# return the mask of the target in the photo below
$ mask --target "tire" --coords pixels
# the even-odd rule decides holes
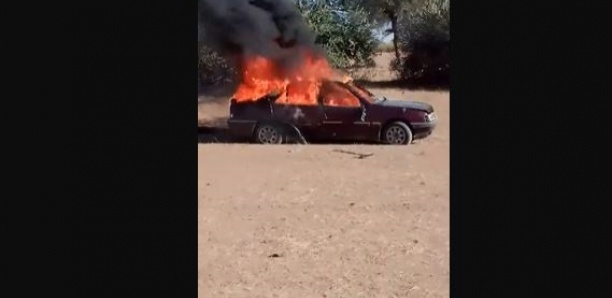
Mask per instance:
[[[282,128],[278,125],[270,124],[261,124],[257,126],[254,135],[254,139],[256,143],[263,144],[282,144],[285,138]]]
[[[382,134],[381,138],[384,143],[394,145],[407,145],[412,143],[413,139],[413,134],[409,126],[402,122],[397,121],[390,124],[385,128]]]

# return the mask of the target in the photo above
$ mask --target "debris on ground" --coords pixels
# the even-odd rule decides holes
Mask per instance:
[[[367,154],[350,151],[339,149],[335,149],[332,151],[336,152],[348,154],[353,155],[358,159],[363,159],[375,155],[372,153],[365,153]]]

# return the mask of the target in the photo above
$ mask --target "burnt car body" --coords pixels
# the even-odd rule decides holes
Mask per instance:
[[[276,102],[278,96],[270,95],[256,101],[244,102],[238,102],[234,99],[230,100],[228,125],[230,131],[234,136],[251,139],[259,143],[283,143],[289,135],[298,135],[303,141],[344,141],[381,142],[391,144],[410,144],[413,140],[425,138],[431,134],[436,125],[436,119],[433,107],[428,104],[419,102],[378,98],[365,89],[357,85],[339,82],[326,82],[323,84],[333,84],[350,92],[360,102],[352,106],[341,106],[326,104],[326,96],[319,96],[317,105],[300,105],[280,103]]]

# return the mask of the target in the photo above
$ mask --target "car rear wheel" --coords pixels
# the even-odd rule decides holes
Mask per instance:
[[[278,125],[268,124],[263,124],[258,126],[255,132],[255,142],[262,144],[280,144],[283,142],[284,136],[281,129]]]
[[[409,126],[402,122],[393,122],[384,129],[382,136],[382,141],[387,144],[403,145],[410,144],[413,139],[413,135],[411,130]]]

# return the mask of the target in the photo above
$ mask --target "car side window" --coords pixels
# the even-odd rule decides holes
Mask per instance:
[[[323,102],[324,106],[339,107],[359,107],[360,105],[359,99],[354,95],[347,89],[339,85],[335,84],[323,84],[321,88],[321,93],[323,98]]]

